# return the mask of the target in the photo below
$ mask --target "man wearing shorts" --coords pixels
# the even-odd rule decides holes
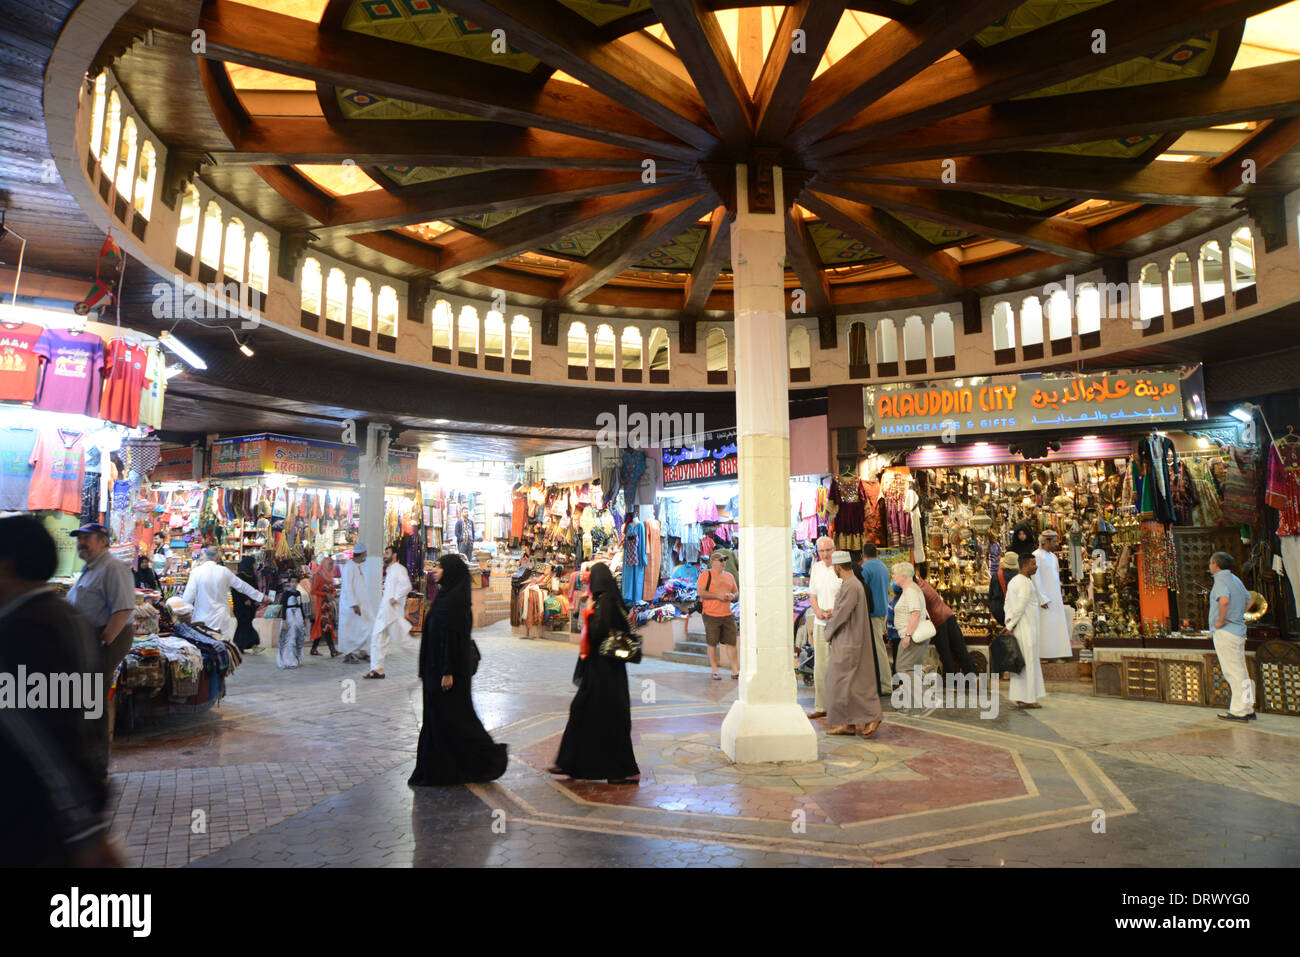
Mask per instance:
[[[737,644],[738,628],[731,610],[731,603],[738,600],[738,588],[735,578],[725,570],[725,558],[715,552],[711,557],[708,571],[700,575],[697,584],[697,592],[702,604],[702,616],[705,628],[708,656],[714,680],[721,680],[718,673],[719,655],[717,646],[721,644],[729,647],[733,680],[739,678],[739,664]]]

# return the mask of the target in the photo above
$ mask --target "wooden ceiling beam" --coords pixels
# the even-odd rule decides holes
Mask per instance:
[[[841,198],[805,192],[799,202],[829,224],[851,235],[948,295],[959,295],[964,286],[961,268],[953,258],[941,250],[936,250],[900,222],[866,205]]]
[[[349,158],[359,166],[380,165],[443,166],[478,168],[622,170],[642,172],[646,153],[546,130],[526,129],[510,125],[465,121],[358,120],[332,124],[320,117],[256,118],[243,127],[232,151],[211,153],[216,164],[337,164]],[[682,173],[692,164],[662,157],[656,160],[658,173]]]
[[[324,33],[310,22],[228,0],[213,0],[203,7],[199,25],[206,33],[206,56],[336,86],[454,111],[516,126],[534,127],[643,151],[647,155],[692,160],[699,151],[665,136],[659,127],[595,90],[556,80],[539,85],[535,77],[511,69],[354,32]]]
[[[703,184],[694,182],[669,189],[658,189],[615,196],[600,196],[567,204],[548,206],[523,214],[477,235],[470,234],[460,235],[440,246],[440,259],[436,277],[441,281],[456,279],[523,253],[537,250],[580,233],[605,227],[629,218],[639,216],[698,194]]]
[[[598,247],[584,264],[574,266],[563,279],[557,299],[566,306],[573,306],[631,266],[660,244],[679,235],[717,205],[717,196],[711,194],[685,200],[659,210],[636,217]]]
[[[634,43],[603,38],[599,28],[556,0],[441,0],[440,6],[458,12],[483,28],[504,30],[508,45],[523,51],[587,84],[697,149],[710,150],[719,139],[707,129],[708,113],[695,89],[687,81],[653,61]]]
[[[946,191],[986,191],[1034,196],[1043,195],[1074,199],[1104,199],[1113,201],[1230,208],[1241,199],[1227,193],[1212,168],[1203,164],[1158,160],[1142,166],[1125,161],[1046,154],[1009,154],[995,157],[963,157],[950,160],[931,160],[875,166],[837,172],[836,177],[849,182],[916,187]]]
[[[819,251],[802,215],[792,207],[786,210],[785,225],[787,257],[805,293],[807,313],[820,318],[834,316],[830,286],[822,265]]]
[[[1300,115],[1300,62],[1292,61],[1235,71],[1222,78],[1200,78],[1175,81],[1139,88],[1078,93],[1010,102],[976,109],[867,144],[863,149],[813,161],[824,172],[876,163],[976,155],[1045,148],[1138,135],[1161,134],[1262,119]]]
[[[1283,119],[1276,119],[1264,125],[1248,139],[1215,163],[1214,172],[1219,186],[1226,192],[1239,194],[1247,189],[1245,161],[1253,161],[1253,184],[1265,189],[1289,189],[1300,184],[1286,181],[1279,182],[1264,175],[1268,168],[1300,144],[1300,115]],[[1296,95],[1300,97],[1300,90],[1296,90]]]
[[[785,9],[776,30],[775,38],[754,90],[756,141],[762,146],[777,146],[784,140],[847,4],[840,0],[800,0]],[[796,31],[802,31],[803,50],[795,52]]]
[[[702,7],[698,0],[652,0],[652,5],[668,34],[678,55],[688,71],[724,143],[733,151],[739,151],[748,144],[752,136],[753,103],[716,15]]]
[[[1019,5],[1023,0],[967,0],[959,4],[923,1],[922,19],[912,25],[891,20],[812,81],[794,120],[795,128],[788,141],[795,148],[806,147],[822,138],[891,91],[899,87],[984,28]]]
[[[730,234],[733,218],[725,206],[721,205],[714,209],[711,217],[709,234],[694,263],[691,274],[686,283],[684,309],[688,315],[698,315],[703,309],[730,255]]]
[[[1179,3],[1153,4],[1148,0],[1115,0],[997,45],[997,55],[977,64],[959,55],[936,62],[866,108],[808,149],[809,156],[821,158],[860,148],[875,140],[1078,78],[1155,51],[1193,35],[1226,26],[1278,5],[1278,0],[1185,0]],[[1097,30],[1105,31],[1106,52],[1093,52]],[[1145,89],[1158,104],[1165,84],[1151,84]],[[1124,92],[1136,99],[1136,87]]]
[[[1058,218],[1040,218],[1010,211],[1001,203],[968,194],[957,196],[912,187],[872,186],[819,179],[809,187],[821,193],[847,199],[981,236],[996,238],[1074,259],[1091,260],[1096,257],[1086,226]]]
[[[321,228],[312,231],[323,237],[377,231],[423,222],[565,202],[596,196],[638,191],[645,188],[639,178],[627,178],[625,174],[605,172],[532,170],[525,171],[499,170],[469,174],[406,188],[398,193],[372,191],[333,198],[328,219]],[[661,185],[677,185],[675,180]]]

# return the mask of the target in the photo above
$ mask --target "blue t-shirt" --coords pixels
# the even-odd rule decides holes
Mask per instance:
[[[1219,598],[1225,595],[1228,599],[1227,612],[1223,629],[1244,639],[1247,634],[1244,615],[1250,597],[1249,592],[1239,578],[1229,570],[1221,570],[1213,576],[1214,583],[1209,595],[1209,609],[1208,620],[1209,630],[1213,633],[1219,613]]]
[[[879,558],[865,560],[862,566],[863,578],[871,592],[872,606],[876,611],[876,616],[881,616],[881,610],[888,607],[890,597],[889,592],[891,577],[889,570]]]
[[[34,471],[29,462],[37,434],[36,429],[6,428],[0,430],[0,511],[22,511],[27,509],[30,487]]]

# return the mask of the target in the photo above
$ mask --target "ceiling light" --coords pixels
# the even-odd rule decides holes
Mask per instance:
[[[255,353],[252,344],[252,340],[251,336],[246,336],[241,340],[237,340],[239,343],[239,351],[249,358],[253,357]]]
[[[1254,406],[1248,403],[1232,409],[1228,414],[1243,423],[1252,421]]]
[[[448,424],[450,420],[443,418],[440,418],[433,420],[434,424]]]
[[[187,346],[173,335],[169,330],[159,333],[159,342],[192,367],[201,370],[207,370],[207,364]]]
[[[185,372],[184,367],[178,364],[174,364],[166,367],[164,373],[166,381],[169,381],[176,376]]]

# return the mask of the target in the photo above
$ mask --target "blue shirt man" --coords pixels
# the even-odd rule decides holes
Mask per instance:
[[[1211,633],[1219,629],[1217,624],[1220,614],[1220,598],[1227,597],[1227,608],[1222,628],[1244,639],[1247,635],[1244,614],[1250,598],[1248,591],[1240,579],[1231,570],[1221,569],[1213,573],[1213,586],[1209,594],[1209,606],[1208,623]]]
[[[889,570],[877,556],[875,546],[868,545],[864,550],[864,560],[862,566],[863,579],[871,593],[872,606],[876,617],[884,617],[884,611],[889,605],[891,577]]]

